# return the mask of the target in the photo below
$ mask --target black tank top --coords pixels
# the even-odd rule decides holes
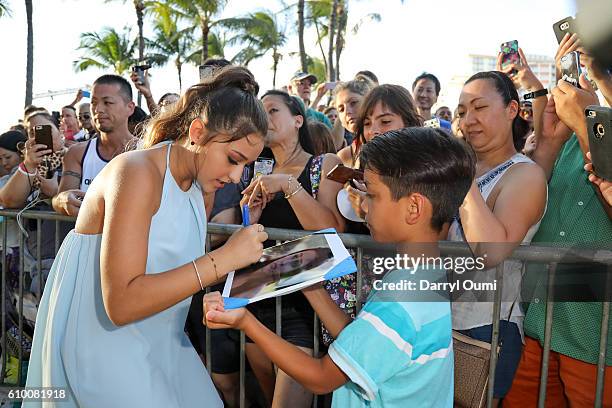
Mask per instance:
[[[299,221],[288,200],[284,198],[282,191],[274,197],[273,201],[269,202],[263,212],[258,222],[266,227],[292,229],[304,229]],[[312,186],[310,178],[310,170],[314,156],[311,156],[302,172],[298,177],[297,180],[308,194],[312,195]],[[265,242],[265,247],[275,244],[273,241]]]

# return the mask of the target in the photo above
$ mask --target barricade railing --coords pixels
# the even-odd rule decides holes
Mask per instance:
[[[558,264],[583,263],[587,260],[607,265],[608,275],[612,270],[612,251],[599,248],[564,248],[534,245],[521,245],[496,268],[497,285],[493,303],[491,353],[487,394],[487,407],[493,407],[494,374],[498,358],[497,351],[499,343],[499,327],[501,307],[504,263],[510,260],[544,263],[548,265],[548,288],[553,288]],[[74,222],[75,218],[44,211],[20,211],[0,209],[0,216],[4,218],[0,224],[2,279],[0,283],[2,300],[1,337],[2,356],[0,374],[0,386],[6,386],[7,350],[7,320],[6,307],[8,264],[8,251],[4,249],[7,242],[9,220],[16,221],[18,214],[22,224],[26,220],[34,220],[36,224],[36,244],[35,265],[38,281],[36,297],[37,305],[40,300],[43,286],[41,250],[41,221],[55,221],[54,253],[56,254],[61,244],[61,232],[60,223]],[[357,272],[356,277],[356,312],[359,312],[363,283],[363,258],[364,250],[382,250],[393,251],[395,246],[376,243],[370,236],[351,234],[339,234],[345,246],[356,251]],[[23,233],[18,233],[19,255],[19,271],[17,305],[17,324],[18,340],[16,345],[18,362],[17,375],[17,385],[23,386],[23,329],[25,240]],[[554,304],[552,290],[547,292],[543,349],[538,406],[545,407],[547,377],[551,344],[553,308]],[[598,356],[595,407],[602,406],[604,391],[604,380],[610,310],[610,303],[607,296],[603,305],[600,342]],[[245,374],[246,370],[245,349],[245,334],[241,331],[240,340],[240,370],[239,399],[240,407],[246,407]],[[277,243],[302,237],[312,233],[307,231],[266,228],[269,238]],[[442,256],[472,256],[471,250],[464,243],[441,241],[439,247]],[[207,230],[206,251],[210,249],[210,235],[229,235],[242,226],[208,223]],[[280,335],[282,326],[282,298],[278,296],[275,300],[276,318],[276,333]],[[207,370],[211,374],[211,342],[210,329],[206,328],[206,340],[205,359]],[[319,322],[315,314],[314,323],[314,356],[318,355],[320,347],[319,340]],[[317,396],[314,397],[313,406],[317,406]]]

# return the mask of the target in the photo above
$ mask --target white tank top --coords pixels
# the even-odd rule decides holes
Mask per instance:
[[[99,137],[88,141],[82,161],[82,174],[80,188],[83,192],[86,192],[96,176],[97,176],[108,163],[109,162],[105,160],[99,155],[98,148]]]
[[[504,265],[502,290],[503,294],[502,299],[505,300],[518,298],[512,308],[513,301],[502,301],[500,316],[500,320],[507,320],[511,311],[510,321],[517,324],[523,338],[523,320],[524,314],[520,307],[521,300],[519,294],[521,280],[522,262],[508,260]],[[493,302],[477,302],[466,300],[452,303],[452,309],[453,329],[463,330],[492,324]],[[535,163],[530,159],[518,152],[508,160],[477,178],[476,182],[484,200],[486,201],[493,189],[507,171],[514,165],[518,163]],[[452,241],[463,241],[463,236],[461,232],[459,223],[456,219],[451,224],[447,238]],[[536,223],[530,227],[522,242],[524,244],[529,244],[538,229],[542,218]],[[495,267],[482,273],[482,279],[478,278],[481,282],[492,282],[495,276]]]

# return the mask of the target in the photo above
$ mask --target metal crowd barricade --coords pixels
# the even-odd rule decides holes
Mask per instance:
[[[590,259],[607,265],[608,273],[612,272],[612,251],[593,250],[585,249],[579,250],[531,245],[518,247],[508,259],[544,263],[548,264],[548,288],[554,283],[558,263],[584,263],[585,259]],[[501,306],[504,262],[496,268],[497,289],[494,298],[491,354],[487,395],[487,407],[493,407],[494,374],[498,357],[496,350],[499,343],[499,323]],[[36,268],[38,272],[39,286],[36,300],[40,301],[42,288],[41,225],[44,220],[55,220],[55,254],[60,246],[60,222],[73,222],[74,218],[60,215],[52,212],[28,211],[21,214],[23,220],[36,220],[37,230]],[[349,234],[339,234],[346,247],[355,249],[358,269],[356,279],[356,307],[359,312],[363,280],[363,250],[393,250],[394,246],[377,244],[369,236]],[[544,408],[552,329],[553,295],[550,290],[547,294],[546,304],[545,331],[538,406]],[[602,405],[604,392],[604,382],[610,302],[604,301],[603,306],[595,401],[596,408]],[[6,288],[8,270],[7,259],[7,251],[3,250],[1,259],[2,265],[1,296],[2,296],[1,339],[2,354],[0,374],[0,385],[10,385],[5,382],[7,363],[7,353]],[[25,240],[20,234],[19,243],[20,256],[19,267],[19,282],[18,319],[19,341],[23,338],[24,251]],[[246,372],[245,336],[241,331],[240,340],[240,369],[239,400],[241,408],[246,406],[245,372]],[[305,231],[278,229],[270,228],[266,230],[270,239],[280,242],[300,238],[310,233]],[[441,256],[470,256],[471,252],[463,243],[440,242]],[[210,249],[210,234],[229,235],[241,226],[210,223],[208,226],[207,249]],[[17,211],[0,209],[0,216],[5,217],[1,224],[0,234],[3,244],[7,242],[7,219],[17,219]],[[210,331],[207,327],[205,358],[208,371],[211,372],[211,340]],[[276,298],[276,334],[281,334],[281,322],[282,298]],[[314,354],[319,355],[319,322],[315,314]],[[18,345],[18,355],[19,361],[17,379],[21,380],[23,351],[21,341]],[[611,288],[611,279],[607,279],[609,295]],[[312,406],[317,406],[316,395]]]

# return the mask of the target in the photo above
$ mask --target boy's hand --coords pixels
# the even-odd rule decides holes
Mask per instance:
[[[226,311],[223,304],[223,299],[219,291],[206,294],[203,299],[204,317],[203,324],[212,329],[222,329],[233,328],[242,330],[244,325],[245,319],[248,313],[246,309],[242,308]]]

